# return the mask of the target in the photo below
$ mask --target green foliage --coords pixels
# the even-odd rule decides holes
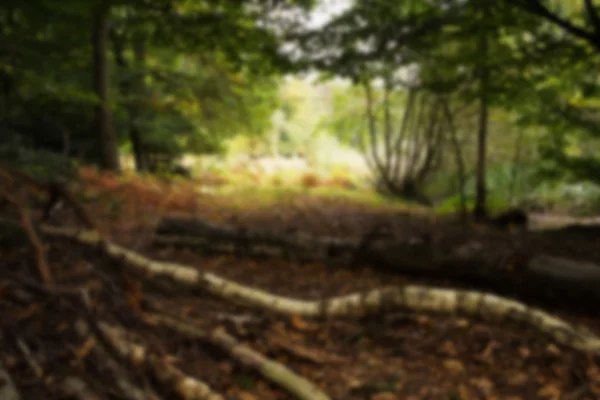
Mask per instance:
[[[363,88],[329,85],[316,89],[301,79],[281,79],[284,73],[316,68],[325,77],[342,77],[359,84],[385,78],[393,83],[391,118],[399,122],[406,106],[406,88],[417,86],[449,103],[457,138],[468,175],[468,193],[472,196],[472,174],[474,169],[476,120],[482,70],[490,74],[485,93],[491,109],[488,183],[492,201],[508,202],[508,183],[513,177],[512,163],[534,166],[519,170],[519,180],[533,188],[544,182],[598,182],[600,162],[597,158],[600,108],[600,82],[598,69],[598,7],[586,7],[582,2],[457,0],[443,1],[415,0],[410,2],[357,0],[322,28],[306,29],[297,17],[316,3],[311,0],[216,2],[190,0],[158,1],[125,0],[107,3],[110,28],[108,48],[110,110],[120,149],[177,155],[186,152],[204,154],[226,152],[229,139],[236,138],[239,149],[256,153],[305,154],[310,161],[323,164],[324,153],[335,147],[357,148],[368,133]],[[99,104],[91,85],[92,56],[91,25],[100,1],[65,0],[61,2],[6,0],[0,7],[0,119],[5,148],[12,147],[22,160],[27,149],[42,149],[96,162],[102,142],[91,134],[93,107]],[[446,145],[440,167],[427,188],[437,199],[455,194],[458,169],[452,149]],[[283,56],[284,39],[301,50],[301,57]],[[384,91],[374,84],[373,101],[380,102]],[[511,188],[514,198],[520,198],[522,183]],[[383,108],[377,107],[374,115],[382,122]],[[515,147],[526,149],[517,161]],[[482,38],[486,38],[486,52],[481,51]],[[39,152],[29,158],[45,158]]]
[[[272,4],[265,1],[230,2],[202,2],[187,0],[150,2],[134,0],[106,3],[111,30],[107,56],[109,63],[109,104],[120,145],[123,149],[133,148],[131,132],[137,130],[145,151],[209,153],[223,151],[223,139],[239,134],[264,136],[270,125],[270,115],[278,105],[278,75],[291,67],[278,53],[279,42],[272,23],[265,24]],[[57,3],[44,0],[34,0],[30,2],[3,2],[0,9],[0,119],[8,129],[7,134],[27,145],[47,148],[54,151],[68,151],[70,155],[93,161],[98,161],[101,142],[90,135],[93,106],[97,104],[91,83],[91,22],[100,1],[69,0]],[[310,8],[312,0],[291,0],[277,3],[278,12]]]
[[[209,153],[222,150],[223,140],[239,134],[252,135],[261,135],[268,129],[270,114],[277,104],[276,79],[255,76],[249,72],[235,72],[224,57],[219,55],[209,56],[178,55],[171,52],[163,51],[150,59],[152,75],[146,81],[146,92],[150,92],[152,97],[145,102],[148,110],[139,117],[138,124],[145,133],[146,145],[153,149],[164,147],[177,152],[183,151],[201,153]]]
[[[456,131],[468,172],[473,170],[475,125],[471,122],[476,116],[475,101],[481,96],[480,75],[485,70],[490,77],[484,92],[492,111],[489,159],[496,166],[487,171],[492,203],[497,193],[506,192],[506,182],[513,170],[507,166],[517,157],[519,164],[536,165],[519,172],[520,179],[534,187],[544,180],[561,180],[571,182],[586,180],[597,181],[599,164],[596,156],[600,131],[598,127],[600,83],[597,69],[599,46],[596,33],[600,28],[599,7],[553,1],[533,0],[528,2],[471,0],[463,1],[426,1],[396,2],[391,1],[358,1],[322,28],[311,30],[299,30],[290,38],[305,51],[301,58],[304,66],[318,68],[326,77],[343,76],[357,82],[393,74],[396,84],[420,87],[451,99],[453,110],[464,109],[472,115],[463,117],[455,110]],[[365,131],[364,100],[354,88],[335,92],[333,116],[322,121],[322,126],[345,143],[351,143]],[[432,180],[448,187],[457,175],[451,156],[445,153],[443,172]],[[486,52],[481,51],[481,37],[486,39]],[[539,147],[539,159],[534,147],[536,140]],[[513,195],[519,197],[518,188],[512,188]],[[397,104],[395,112],[400,113],[403,105]],[[526,149],[515,155],[515,147]]]
[[[565,149],[547,146],[542,148],[542,152],[543,162],[541,163],[537,172],[540,179],[553,181],[562,180],[568,182],[588,181],[600,183],[600,159],[594,154],[589,154],[583,155],[578,151],[574,155],[569,155]]]
[[[362,144],[368,137],[368,124],[364,89],[354,86],[348,87],[340,85],[332,86],[332,112],[321,120],[321,127],[326,131],[339,139],[341,143],[360,149]],[[395,122],[401,121],[406,103],[406,92],[402,91],[398,91],[391,94],[389,101],[390,103],[391,119]],[[375,87],[374,94],[375,111],[374,116],[378,122],[376,127],[380,132],[383,131],[384,109],[381,105],[384,95],[383,91]]]
[[[537,188],[541,182],[537,173],[537,165],[520,165],[516,166],[510,162],[496,163],[489,167],[487,172],[488,204],[491,210],[502,209],[512,206],[531,202],[530,193]],[[458,209],[460,205],[460,199],[457,188],[458,182],[457,177],[452,173],[438,175],[429,185],[427,193],[432,193],[432,197],[440,199],[439,208],[445,211]],[[475,178],[474,173],[467,177],[465,188],[466,199],[469,206],[473,204],[475,197]],[[447,193],[452,193],[449,197]]]
[[[16,139],[16,140],[5,142],[0,146],[0,156],[1,164],[29,175],[41,182],[47,182],[59,180],[65,182],[75,180],[78,176],[75,163],[71,160],[57,153],[42,149],[32,149],[28,146],[25,146]]]
[[[597,214],[600,210],[600,186],[594,183],[587,181],[581,181],[575,184],[545,182],[532,191],[524,200],[525,204],[541,205],[551,210],[581,216],[585,216]]]

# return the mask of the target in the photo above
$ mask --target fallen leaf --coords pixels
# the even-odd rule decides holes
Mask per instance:
[[[444,360],[443,365],[446,369],[452,373],[452,374],[457,375],[464,372],[465,369],[463,364],[461,361],[454,359],[446,359],[448,360]]]
[[[487,378],[483,377],[480,377],[476,378],[471,378],[470,380],[471,384],[479,389],[485,394],[486,398],[490,396],[491,393],[494,388],[494,383],[490,380]]]
[[[14,318],[17,320],[21,320],[30,318],[34,313],[40,309],[40,305],[35,303],[34,304],[30,304],[28,307],[23,310],[18,311],[13,313]]]
[[[312,325],[308,323],[298,315],[293,315],[290,319],[290,323],[293,328],[297,330],[302,332],[311,330],[315,330],[315,326]]]
[[[269,342],[276,347],[278,347],[299,358],[318,364],[322,364],[326,362],[331,363],[343,363],[345,359],[334,354],[328,353],[324,350],[316,348],[311,348],[305,345],[295,342],[287,336],[278,336],[275,334],[269,334],[268,337]]]
[[[382,392],[380,393],[375,394],[369,398],[372,400],[399,400],[399,397],[393,393],[389,392]]]
[[[561,355],[562,353],[560,349],[554,344],[549,344],[545,349],[548,354],[555,356]]]
[[[478,356],[478,358],[488,363],[493,363],[494,359],[494,350],[495,350],[502,347],[501,346],[497,341],[491,340],[484,349]]]
[[[561,390],[554,384],[547,384],[538,390],[537,394],[541,397],[547,399],[557,400],[561,398],[561,394],[562,394]]]
[[[475,399],[477,398],[473,392],[474,391],[463,384],[460,384],[458,390],[459,398],[462,400],[466,400]]]
[[[599,381],[600,381],[600,368],[593,364],[592,364],[590,365],[589,365],[586,371],[588,376],[590,380]]]
[[[518,349],[518,351],[519,355],[523,358],[527,358],[531,355],[531,351],[528,347],[522,346],[521,345]]]
[[[231,374],[233,370],[233,367],[231,363],[229,362],[220,362],[218,365],[218,370],[225,374]]]
[[[455,356],[459,353],[458,352],[454,343],[448,340],[442,344],[441,351],[440,349],[441,353],[447,356]]]
[[[361,379],[354,377],[350,377],[352,378],[347,378],[346,381],[348,388],[353,389],[362,387],[364,384],[364,383]]]
[[[514,374],[508,379],[507,383],[512,386],[520,386],[524,384],[528,381],[528,375],[522,372],[519,372]]]
[[[275,332],[284,333],[284,334],[286,333],[286,329],[285,325],[283,321],[276,321],[271,327],[271,329]]]
[[[567,372],[564,365],[560,365],[555,363],[551,365],[552,372],[553,371],[557,376],[562,377],[564,377],[565,376]]]
[[[237,393],[237,397],[241,400],[256,400],[259,398],[254,395],[250,393],[243,391]]]
[[[469,326],[470,325],[470,321],[466,319],[462,318],[457,320],[456,319],[455,325],[456,327],[465,328]]]
[[[56,331],[57,333],[61,333],[63,332],[71,326],[70,324],[65,321],[63,321],[57,326]]]
[[[188,305],[183,307],[182,307],[180,311],[180,316],[181,318],[185,318],[189,316],[194,310],[194,306]]]
[[[86,358],[87,356],[95,346],[96,342],[94,338],[88,338],[76,351],[76,357],[78,360],[82,360]]]
[[[600,383],[598,382],[592,382],[588,387],[589,391],[594,394],[600,397]]]

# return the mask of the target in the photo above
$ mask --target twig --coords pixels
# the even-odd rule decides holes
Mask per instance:
[[[42,368],[39,364],[34,358],[29,348],[25,342],[20,338],[17,339],[17,344],[20,350],[24,356],[28,364],[35,374],[38,379],[43,378],[45,374]]]
[[[304,300],[273,294],[263,290],[242,285],[209,272],[185,265],[152,260],[109,241],[96,232],[85,232],[42,225],[42,230],[48,234],[69,238],[89,246],[102,246],[103,253],[138,271],[143,271],[159,279],[170,278],[188,287],[201,288],[210,293],[250,307],[262,308],[279,314],[296,315],[316,318],[331,317],[361,317],[384,310],[407,309],[417,312],[453,313],[492,320],[505,320],[525,322],[559,343],[577,350],[600,354],[600,338],[590,331],[573,325],[538,308],[531,307],[518,301],[485,292],[453,289],[415,285],[391,286],[318,300]]]
[[[183,322],[170,316],[157,314],[150,314],[151,318],[163,325],[180,333],[192,338],[208,341],[229,353],[236,361],[245,366],[253,369],[262,374],[265,378],[291,393],[296,398],[302,400],[327,400],[331,399],[313,383],[305,378],[298,375],[287,367],[277,362],[267,358],[258,352],[245,345],[238,342],[234,337],[230,335],[222,328],[217,328],[210,332],[206,332],[188,323]]]
[[[0,359],[0,380],[2,383],[0,386],[0,399],[5,400],[21,400],[21,396],[16,387],[12,378],[8,372],[5,368],[2,361]]]
[[[9,194],[4,189],[0,193],[4,198],[14,205],[18,212],[19,213],[21,225],[26,232],[29,240],[35,251],[38,270],[43,283],[48,287],[52,286],[52,279],[49,266],[46,259],[45,249],[40,239],[33,226],[22,190],[18,199]]]
[[[0,399],[5,400],[21,400],[21,395],[17,389],[17,387],[14,382],[7,369],[5,368],[1,358],[0,359]]]
[[[97,226],[84,208],[74,197],[66,187],[58,182],[51,182],[47,184],[40,182],[29,175],[20,171],[14,169],[7,166],[0,166],[0,171],[4,173],[4,175],[14,179],[15,178],[36,189],[45,192],[49,195],[49,199],[45,208],[49,211],[55,203],[62,198],[73,211],[81,223],[88,229],[97,230]]]
[[[117,363],[102,343],[106,340],[100,340],[100,337],[90,332],[90,326],[82,320],[79,320],[76,325],[76,331],[82,339],[86,339],[92,336],[97,339],[101,346],[95,346],[93,352],[97,360],[101,361],[111,372],[115,380],[117,385],[123,393],[126,393],[127,397],[136,400],[159,399],[156,395],[140,388],[132,382],[130,380],[126,373],[125,369],[118,363]]]
[[[68,377],[63,380],[61,387],[65,395],[81,400],[101,400],[101,397],[97,394],[91,391],[91,390],[84,381],[79,378],[75,377]]]
[[[213,391],[208,384],[198,379],[188,375],[172,365],[165,357],[161,357],[150,353],[146,347],[132,342],[125,338],[126,332],[121,328],[100,321],[96,324],[104,336],[119,353],[123,357],[128,359],[129,363],[138,366],[145,366],[151,369],[156,379],[164,385],[168,386],[182,398],[192,400],[224,400],[223,396]],[[77,330],[89,329],[88,325],[81,320],[77,322]]]

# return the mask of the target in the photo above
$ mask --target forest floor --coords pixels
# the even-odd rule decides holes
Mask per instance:
[[[64,240],[47,239],[48,257],[54,278],[61,287],[102,287],[95,301],[97,314],[122,325],[174,358],[174,364],[186,373],[201,378],[229,399],[249,400],[290,399],[294,397],[210,347],[139,322],[134,297],[142,295],[161,307],[204,328],[222,326],[240,341],[317,384],[332,399],[344,400],[445,399],[600,399],[600,359],[556,344],[532,329],[510,324],[494,324],[458,317],[399,312],[362,319],[316,321],[278,316],[228,303],[213,296],[147,282],[135,282],[135,277],[116,271],[112,261],[92,250]],[[235,226],[343,237],[361,237],[378,224],[385,224],[397,236],[409,236],[435,229],[447,242],[470,236],[495,240],[510,233],[483,233],[479,230],[459,230],[447,220],[392,206],[375,206],[341,198],[327,198],[298,194],[280,197],[275,203],[264,204],[249,198],[242,207],[239,198],[195,194],[188,188],[150,188],[142,184],[123,184],[100,178],[88,180],[86,206],[104,234],[115,242],[154,259],[180,263],[208,271],[243,284],[294,298],[315,299],[391,285],[416,283],[404,277],[382,272],[368,265],[351,268],[339,268],[319,263],[301,263],[280,259],[248,259],[229,255],[207,256],[185,249],[151,247],[152,233],[161,215],[192,214],[213,222]],[[62,398],[55,387],[65,376],[78,375],[103,398],[119,398],[112,382],[99,366],[88,360],[89,346],[72,335],[66,326],[74,320],[74,305],[59,294],[34,297],[35,301],[20,302],[0,298],[0,319],[3,325],[2,358],[25,399]],[[535,230],[518,237],[540,252],[600,263],[600,250],[596,237],[574,233],[566,235]],[[2,245],[3,270],[0,293],[8,293],[14,282],[26,282],[34,288],[33,258],[29,247]],[[546,310],[573,322],[583,324],[600,335],[600,319],[559,310]],[[67,213],[58,217],[63,225],[75,222]],[[440,285],[445,283],[418,281],[422,284]],[[141,371],[133,371],[133,376],[140,380]]]

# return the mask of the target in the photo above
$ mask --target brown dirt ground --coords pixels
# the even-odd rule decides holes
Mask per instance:
[[[142,294],[152,302],[203,327],[223,326],[241,341],[318,384],[332,399],[345,400],[379,399],[600,399],[600,359],[555,344],[532,329],[509,324],[495,325],[453,316],[421,315],[403,311],[357,320],[305,321],[257,312],[204,294],[144,281],[141,285]],[[154,258],[178,262],[214,272],[235,281],[283,295],[300,298],[319,298],[390,285],[408,284],[407,278],[379,272],[367,265],[352,269],[333,268],[320,263],[302,264],[277,259],[253,260],[228,256],[206,256],[184,249],[149,247],[153,225],[165,212],[189,212],[210,220],[240,226],[259,227],[358,238],[376,224],[387,224],[395,236],[410,236],[436,228],[446,239],[458,241],[470,236],[485,237],[485,233],[462,230],[445,221],[401,213],[390,207],[375,208],[338,199],[316,199],[307,195],[283,199],[277,205],[261,209],[242,209],[229,206],[225,200],[204,196],[195,207],[144,206],[140,200],[128,200],[119,211],[99,200],[87,204],[91,213],[113,240]],[[35,279],[31,250],[26,246],[1,248],[4,271],[0,287],[0,316],[2,323],[2,359],[12,374],[25,399],[61,398],[55,387],[62,376],[79,375],[104,398],[120,398],[107,374],[88,357],[77,358],[83,345],[68,326],[82,311],[69,296],[25,293]],[[289,395],[252,372],[238,367],[233,360],[207,345],[178,336],[167,330],[146,325],[127,297],[129,283],[137,278],[119,271],[117,265],[94,251],[62,240],[50,240],[48,256],[55,278],[62,287],[88,287],[93,294],[98,317],[124,325],[146,343],[175,356],[177,367],[204,380],[229,399],[293,399]],[[534,231],[519,239],[529,241],[538,251],[600,263],[600,254],[595,237],[550,237]],[[587,325],[600,334],[600,320],[578,315],[562,315],[569,320]],[[44,373],[37,377],[17,341],[27,344]],[[246,323],[233,324],[222,316],[249,317]],[[506,240],[505,234],[489,234],[490,240]],[[73,222],[67,213],[59,218],[64,223]],[[144,375],[135,369],[132,376]]]

